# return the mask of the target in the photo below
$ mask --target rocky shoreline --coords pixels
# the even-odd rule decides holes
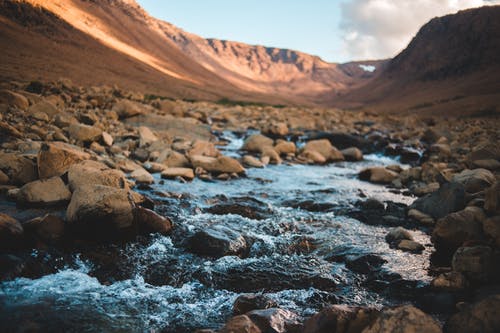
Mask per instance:
[[[364,154],[375,152],[398,157],[408,168],[397,165],[371,167],[360,171],[358,179],[387,186],[396,193],[418,197],[410,207],[378,201],[361,193],[356,206],[346,208],[346,214],[366,224],[394,227],[385,238],[392,248],[413,253],[421,252],[426,247],[413,239],[412,228],[430,233],[434,250],[428,273],[434,277],[430,285],[411,293],[412,285],[393,289],[410,292],[414,304],[382,309],[334,305],[326,307],[314,316],[305,318],[279,307],[276,301],[261,294],[243,294],[234,303],[234,315],[219,332],[394,332],[398,329],[431,332],[494,332],[500,330],[500,268],[500,177],[499,118],[423,119],[413,116],[392,116],[324,109],[176,101],[121,90],[115,87],[76,87],[66,80],[52,83],[5,83],[0,91],[0,196],[0,276],[3,281],[43,275],[45,269],[28,264],[18,253],[30,249],[79,249],[108,244],[120,244],[154,233],[169,235],[176,226],[175,217],[154,212],[155,202],[147,194],[155,180],[154,174],[161,174],[162,181],[188,182],[196,178],[209,182],[236,181],[246,176],[246,168],[262,168],[269,164],[326,164],[344,161],[351,163],[362,160]],[[190,252],[213,257],[244,256],[249,247],[245,238],[225,229],[208,229],[195,234],[185,243]],[[266,215],[266,211],[255,197],[241,202],[231,199],[208,208],[212,214],[233,214],[258,220]],[[342,258],[350,269],[364,272],[371,287],[385,289],[381,258],[365,256],[358,258]],[[225,130],[244,137],[240,157],[224,155]],[[335,204],[302,201],[288,203],[309,210],[336,210]],[[297,245],[304,250],[313,246],[305,240]],[[436,314],[445,322],[443,326],[428,314]]]

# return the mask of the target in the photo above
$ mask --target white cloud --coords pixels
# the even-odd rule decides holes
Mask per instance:
[[[343,32],[343,52],[348,58],[357,60],[378,59],[393,57],[408,45],[411,39],[418,31],[421,26],[434,17],[457,12],[458,10],[492,4],[500,4],[500,0],[351,0],[341,3],[342,17],[340,27]]]

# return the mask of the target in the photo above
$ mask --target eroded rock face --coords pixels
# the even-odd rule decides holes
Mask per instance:
[[[86,153],[79,147],[60,142],[54,142],[50,143],[43,143],[37,157],[38,171],[40,179],[46,179],[51,177],[60,176],[68,170],[70,166],[81,161],[89,159],[90,155]]]
[[[418,309],[410,305],[402,306],[394,308],[388,308],[382,311],[376,320],[368,327],[361,332],[365,333],[387,333],[410,332],[442,333],[442,331],[438,323],[430,316]]]
[[[68,203],[71,198],[71,193],[60,177],[53,177],[48,179],[31,182],[21,187],[18,197],[18,202],[24,205],[43,206],[53,206]]]
[[[446,333],[460,333],[464,332],[471,333],[495,333],[500,331],[500,295],[495,295],[487,298],[474,304],[468,306],[464,308],[459,312],[450,317],[442,330]]]
[[[333,332],[338,333],[359,333],[374,322],[380,311],[370,308],[352,307],[344,305],[333,305],[322,310],[307,320],[304,326],[304,333],[329,333]]]

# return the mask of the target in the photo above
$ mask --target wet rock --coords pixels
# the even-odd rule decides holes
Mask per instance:
[[[500,215],[500,182],[498,181],[497,181],[490,187],[485,191],[485,197],[484,208],[488,213],[493,214]]]
[[[140,234],[154,233],[167,234],[172,230],[173,224],[171,220],[167,218],[162,216],[151,210],[143,207],[137,206],[133,208],[134,223],[138,229],[137,233]]]
[[[463,290],[468,286],[468,282],[465,276],[460,272],[452,271],[445,273],[439,275],[439,276],[432,280],[431,285],[433,288],[443,290],[452,291]]]
[[[471,282],[487,282],[498,276],[498,269],[497,265],[499,258],[498,254],[493,251],[490,247],[478,245],[480,246],[462,247],[457,250],[453,256],[452,263],[452,267],[454,271],[463,273]]]
[[[459,183],[446,183],[441,186],[439,190],[416,200],[411,206],[411,207],[431,216],[436,219],[441,218],[451,213],[461,210],[465,208],[465,189],[463,185]]]
[[[277,307],[277,303],[272,299],[262,294],[243,294],[238,296],[235,301],[233,305],[233,314],[236,315],[244,314],[253,310],[261,309],[265,309]]]
[[[43,143],[37,157],[38,171],[41,180],[57,176],[60,176],[68,170],[70,166],[81,161],[89,159],[90,155],[84,152],[78,147],[60,142],[54,142],[50,143]]]
[[[363,330],[363,333],[386,333],[409,332],[441,333],[442,331],[438,323],[430,316],[418,309],[410,305],[406,305],[393,308],[387,308],[382,311],[374,322],[368,327]]]
[[[355,147],[365,152],[369,151],[373,151],[374,147],[373,142],[362,137],[358,135],[354,135],[337,131],[331,132],[319,132],[314,134],[310,136],[310,139],[327,139],[331,144],[340,149],[345,149],[351,147]]]
[[[408,164],[414,163],[419,161],[421,157],[421,155],[419,151],[415,149],[407,147],[404,147],[399,150],[398,154],[400,158],[401,163]]]
[[[65,233],[65,223],[63,219],[56,215],[46,214],[45,216],[32,219],[24,223],[23,227],[27,235],[34,237],[36,239],[48,244],[56,243],[62,240]]]
[[[409,240],[404,239],[404,240],[399,241],[396,247],[400,250],[407,252],[416,253],[421,253],[425,248],[423,245],[415,241]]]
[[[302,331],[302,326],[299,320],[300,319],[298,315],[290,311],[278,308],[270,308],[268,309],[264,309],[254,310],[246,314],[260,329],[262,332],[277,333],[298,333]]]
[[[346,267],[351,270],[358,273],[365,274],[369,274],[375,272],[380,271],[382,266],[388,261],[377,255],[371,254],[366,255],[356,256],[350,256],[346,258]]]
[[[23,228],[19,221],[5,214],[0,213],[0,249],[4,250],[8,250],[14,248],[19,248],[22,244],[21,245],[23,234]]]
[[[222,202],[214,205],[203,210],[212,214],[220,215],[233,214],[242,216],[250,219],[259,220],[265,219],[269,216],[271,212],[265,203],[261,201],[251,197],[236,197],[231,199],[223,198]]]
[[[385,236],[385,240],[390,244],[397,246],[398,243],[403,240],[413,240],[413,237],[410,231],[405,229],[406,228],[398,227],[393,229]]]
[[[190,168],[167,168],[162,171],[161,176],[162,178],[171,179],[178,177],[182,177],[183,179],[190,180],[194,179],[195,175],[193,170]]]
[[[282,204],[289,207],[296,208],[312,212],[323,212],[332,211],[336,206],[335,204],[322,202],[316,202],[312,200],[300,201],[294,200],[290,200],[288,201],[284,201]]]
[[[143,168],[139,168],[135,170],[130,174],[130,178],[134,179],[137,184],[150,184],[154,183],[154,177],[148,172],[144,169]]]
[[[151,129],[145,126],[141,126],[138,128],[139,140],[139,145],[140,147],[144,147],[156,141],[158,141],[158,137],[151,131]]]
[[[483,230],[485,235],[493,240],[494,244],[499,248],[500,248],[500,216],[497,216],[489,218],[483,222]]]
[[[74,192],[66,213],[66,219],[71,227],[79,231],[78,236],[100,240],[114,239],[119,238],[119,234],[125,232],[132,227],[134,218],[132,207],[127,190],[101,185],[84,185],[78,187]]]
[[[353,147],[349,148],[341,150],[341,152],[344,157],[346,161],[359,161],[363,160],[363,154],[361,150],[357,148]]]
[[[0,281],[6,281],[14,279],[20,276],[25,268],[25,264],[24,260],[16,256],[8,254],[0,254]]]
[[[60,177],[54,177],[44,180],[39,180],[25,184],[20,190],[18,197],[18,203],[25,205],[36,206],[49,206],[60,205],[68,203],[71,198],[71,193]]]
[[[120,119],[128,118],[142,114],[144,110],[143,106],[139,103],[131,101],[124,99],[123,99],[119,101],[113,106],[112,111],[116,112],[118,115]]]
[[[493,295],[483,300],[468,306],[462,308],[461,311],[451,316],[443,327],[443,331],[446,333],[459,333],[463,332],[472,333],[495,333],[500,331],[500,295]]]
[[[311,162],[314,164],[323,164],[327,162],[326,158],[318,152],[316,151],[302,151],[299,157],[306,160],[306,161]]]
[[[383,167],[373,167],[362,170],[359,174],[359,178],[362,180],[369,181],[373,183],[388,184],[398,177],[398,174],[395,172],[387,169]]]
[[[254,134],[247,138],[244,143],[241,149],[250,152],[261,153],[265,147],[272,147],[274,143],[272,139],[260,134]]]
[[[26,110],[29,106],[29,102],[27,98],[20,94],[13,92],[9,90],[2,89],[1,91],[0,89],[0,104],[4,104],[17,108],[21,110]]]
[[[432,226],[435,224],[435,220],[430,216],[419,211],[415,209],[410,209],[408,212],[408,217],[416,221],[420,224],[426,226]]]
[[[438,220],[433,231],[431,239],[438,251],[442,251],[446,253],[452,253],[461,246],[464,242],[474,240],[480,240],[484,238],[482,223],[486,218],[481,208],[477,207],[468,207],[465,209],[456,213],[452,213],[443,218]]]
[[[483,169],[475,169],[471,170],[463,170],[461,173],[457,174],[453,177],[453,181],[464,185],[465,191],[469,193],[476,193],[481,191],[491,186],[496,180],[495,176],[489,170]]]
[[[68,127],[68,131],[70,138],[71,138],[79,142],[89,143],[94,141],[98,141],[101,137],[103,131],[98,127],[81,124],[73,124]]]
[[[217,158],[202,156],[198,155],[189,156],[194,169],[199,167],[209,172],[214,173],[233,173],[240,174],[245,172],[245,170],[238,161],[233,158],[225,156],[221,156]]]
[[[264,165],[261,161],[254,157],[250,155],[244,155],[242,159],[243,164],[250,167],[261,168],[265,167],[264,166]]]
[[[263,333],[259,328],[248,316],[244,315],[240,315],[232,318],[227,322],[219,332],[220,333]]]
[[[306,321],[304,327],[304,333],[361,333],[364,329],[372,324],[376,319],[379,313],[379,311],[373,308],[352,307],[344,305],[335,305],[326,307]]]
[[[300,155],[304,155],[307,152],[316,152],[323,156],[327,163],[328,162],[340,161],[345,160],[341,152],[335,148],[327,139],[317,140],[308,141],[301,151]]]
[[[121,171],[109,168],[105,165],[99,162],[87,160],[71,166],[68,171],[68,182],[71,191],[74,191],[83,186],[94,185],[100,185],[109,186],[121,189],[127,189],[128,185],[124,175]]]
[[[222,257],[228,255],[243,255],[247,250],[248,246],[246,241],[241,235],[226,227],[222,226],[213,226],[196,232],[196,233],[188,239],[188,247],[191,252],[201,255],[216,257]]]
[[[5,185],[9,183],[9,178],[4,172],[0,170],[0,185]]]
[[[0,169],[4,174],[8,176],[10,184],[19,185],[23,185],[32,181],[38,179],[38,174],[35,163],[28,158],[23,156],[12,153],[0,153]]]

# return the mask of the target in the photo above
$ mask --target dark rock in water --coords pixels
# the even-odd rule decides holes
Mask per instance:
[[[457,294],[453,292],[446,291],[442,292],[427,292],[423,294],[418,296],[417,303],[418,307],[425,311],[429,313],[442,314],[447,314],[452,313],[456,311],[456,304],[460,300]]]
[[[277,307],[277,303],[269,297],[262,294],[243,294],[238,296],[233,305],[233,314],[236,315],[244,314],[253,310],[262,309],[266,309],[270,308]]]
[[[458,183],[446,183],[441,186],[439,190],[416,200],[410,207],[431,216],[436,219],[441,218],[449,214],[464,209],[466,204],[465,189],[463,185]]]
[[[307,320],[304,326],[304,333],[328,333],[332,332],[341,333],[350,333],[361,332],[373,323],[379,314],[379,310],[373,308],[353,307],[342,305],[334,305],[325,308]]]
[[[161,216],[153,211],[149,209],[138,206],[133,208],[134,222],[138,229],[138,234],[152,233],[156,233],[167,234],[172,230],[173,224],[168,218]]]
[[[406,305],[393,308],[387,308],[382,311],[374,322],[367,328],[362,333],[387,333],[410,332],[440,333],[442,332],[439,324],[430,316],[418,309],[410,305]]]
[[[290,311],[278,308],[272,308],[266,309],[254,310],[246,314],[260,329],[262,332],[271,333],[298,333],[302,331],[302,325],[300,322],[300,317],[296,314]]]
[[[372,199],[369,199],[365,201],[357,201],[355,205],[357,209],[348,211],[346,215],[358,220],[363,223],[371,225],[383,225],[395,227],[400,226],[412,226],[411,221],[407,218],[406,213],[407,205],[400,203],[396,203],[388,201],[384,204]]]
[[[366,139],[362,136],[339,132],[316,132],[308,136],[307,141],[314,140],[324,139],[328,139],[332,145],[340,149],[344,149],[352,147],[356,147],[366,153],[375,151],[375,147],[374,143]]]
[[[55,215],[47,214],[47,215],[30,220],[23,224],[23,227],[27,235],[32,237],[43,242],[50,244],[56,243],[61,241],[64,235],[65,231],[65,223],[63,219]]]
[[[372,254],[366,254],[368,255],[355,256],[357,257],[348,256],[346,259],[346,267],[355,272],[363,274],[367,274],[375,272],[380,270],[381,268],[387,261],[379,256]]]
[[[293,200],[288,200],[282,203],[285,206],[295,208],[300,208],[300,209],[312,212],[325,212],[332,211],[335,207],[335,205],[331,203],[317,202],[316,202],[312,200],[301,201]]]
[[[12,255],[4,254],[0,254],[0,281],[9,280],[13,279],[20,276],[25,267],[25,261],[20,258],[16,256]]]
[[[5,214],[0,213],[0,250],[7,250],[21,247],[23,240],[23,228],[19,221]]]
[[[409,148],[405,147],[404,149],[403,147],[399,153],[401,163],[410,164],[415,163],[419,161],[421,157],[421,153],[417,150],[412,148]]]
[[[233,214],[242,216],[248,218],[257,220],[261,220],[266,218],[270,216],[271,212],[266,203],[251,197],[243,197],[227,198],[223,196],[219,196],[214,199],[220,202],[210,207],[204,209],[204,211],[213,214],[220,215]]]
[[[248,259],[227,264],[222,267],[211,267],[207,269],[202,269],[196,273],[196,277],[203,283],[207,285],[238,292],[278,291],[288,289],[305,289],[311,287],[321,290],[327,291],[331,291],[335,290],[337,285],[335,277],[331,273],[331,264],[316,259],[299,256],[282,256],[265,257],[254,259]]]
[[[203,256],[218,257],[229,255],[242,255],[248,250],[248,244],[243,236],[228,228],[223,226],[214,226],[196,232],[196,233],[188,239],[188,249],[192,252]]]
[[[444,326],[442,330],[446,333],[460,333],[464,332],[471,333],[495,333],[500,332],[500,295],[494,295],[474,304],[468,306],[461,309],[461,311],[450,317]]]

